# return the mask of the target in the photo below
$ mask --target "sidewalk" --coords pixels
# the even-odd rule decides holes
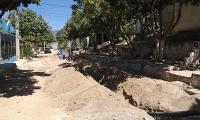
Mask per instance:
[[[200,71],[196,70],[197,71],[184,70],[180,71],[168,71],[169,73],[181,76],[188,77],[192,77],[192,74],[195,74],[200,75]]]
[[[18,61],[13,62],[16,64],[17,68],[19,68],[28,61],[24,59],[21,59]]]
[[[28,61],[26,60],[20,59],[20,61],[16,61],[13,63],[8,63],[0,64],[0,78],[2,78],[6,76],[12,72],[13,71],[20,67],[25,63]]]

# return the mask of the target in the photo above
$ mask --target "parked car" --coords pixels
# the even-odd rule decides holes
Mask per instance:
[[[51,48],[46,47],[44,51],[44,53],[52,53],[52,52]]]

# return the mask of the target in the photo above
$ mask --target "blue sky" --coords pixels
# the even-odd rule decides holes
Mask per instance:
[[[42,1],[41,6],[31,5],[29,5],[29,9],[33,10],[34,11],[38,14],[40,14],[44,17],[43,18],[50,24],[48,25],[52,27],[52,30],[59,30],[64,27],[64,26],[67,21],[71,16],[72,11],[71,6],[72,5],[76,3],[72,1],[74,0],[40,0]],[[3,16],[6,17],[8,13],[7,13]]]

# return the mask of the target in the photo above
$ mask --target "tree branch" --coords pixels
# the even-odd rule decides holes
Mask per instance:
[[[12,0],[12,1],[8,6],[8,7],[3,10],[2,11],[0,15],[0,18],[2,18],[2,16],[6,13],[4,12],[8,11],[15,2],[17,0]]]
[[[160,26],[159,34],[161,35],[159,35],[161,38],[162,40],[163,30],[163,26],[162,13],[162,9],[163,5],[162,1],[158,3],[158,7],[159,19],[159,28]]]
[[[155,33],[154,28],[154,21],[153,23],[154,19],[153,21],[153,15],[154,11],[153,13],[155,6],[155,5],[157,1],[158,0],[154,0],[153,4],[151,8],[150,18],[151,20],[151,25],[152,29],[151,30],[153,34]]]
[[[181,10],[183,5],[183,2],[179,4],[178,16],[174,24],[172,22],[171,25],[168,30],[165,32],[164,36],[166,36],[168,33],[171,32],[176,26],[177,25],[181,17],[182,14],[181,14]],[[174,10],[174,17],[175,17],[175,10]],[[176,1],[176,0],[173,0]],[[174,8],[175,9],[175,8]],[[175,19],[175,18],[174,18]],[[173,25],[172,24],[173,24]]]

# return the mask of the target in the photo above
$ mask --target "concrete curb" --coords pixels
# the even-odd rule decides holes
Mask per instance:
[[[5,77],[13,71],[17,69],[17,67],[16,63],[4,63],[6,64],[1,64],[0,67],[0,78]]]

